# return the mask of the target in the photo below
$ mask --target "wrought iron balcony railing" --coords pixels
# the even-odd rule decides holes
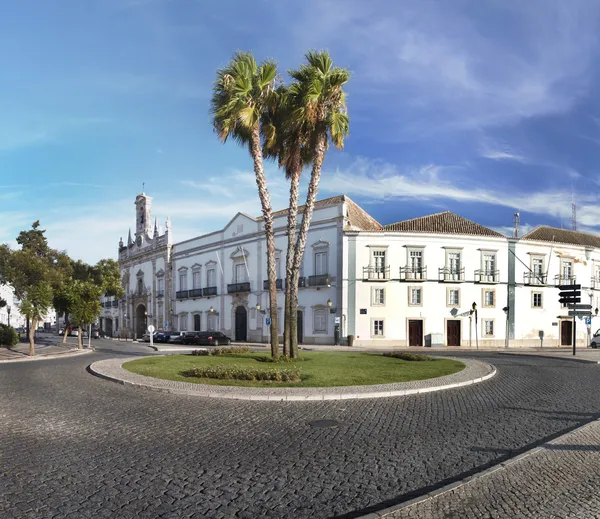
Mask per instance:
[[[524,275],[524,284],[527,285],[539,285],[539,286],[547,284],[547,275],[543,273],[525,272]]]
[[[420,267],[410,266],[406,266],[404,267],[400,267],[400,279],[404,281],[425,281],[427,278],[427,267],[425,266]]]
[[[308,286],[313,287],[317,287],[326,286],[330,285],[330,279],[328,274],[320,274],[322,275],[317,275],[309,276],[308,279]]]
[[[238,283],[228,284],[227,287],[227,292],[229,293],[233,293],[250,292],[251,288],[250,287],[250,282],[241,282],[243,283]]]
[[[187,299],[189,296],[189,291],[187,290],[176,291],[176,299]]]
[[[555,286],[564,285],[569,285],[576,284],[576,277],[573,275],[565,275],[557,274],[554,279],[556,281],[554,282]]]
[[[367,266],[363,268],[363,280],[370,280],[368,281],[376,280],[380,280],[384,281],[390,279],[390,266],[383,267],[381,266]]]
[[[465,277],[465,267],[460,268],[440,267],[438,271],[439,277],[439,281],[448,282],[460,282],[464,281]]]
[[[202,290],[202,294],[204,297],[215,296],[217,295],[217,287],[215,286],[211,286],[213,287],[204,287]]]
[[[157,290],[156,293],[156,297],[164,297],[164,290]]]
[[[276,290],[282,290],[283,288],[283,279],[276,279]],[[264,280],[263,283],[263,289],[265,290],[269,290],[269,282],[268,280]]]
[[[189,290],[189,297],[191,298],[195,298],[202,297],[202,289],[200,288],[195,289]]]
[[[475,270],[474,277],[476,283],[499,283],[499,270],[491,270],[479,269]]]
[[[600,277],[592,277],[591,279],[591,283],[590,285],[592,289],[600,289]]]

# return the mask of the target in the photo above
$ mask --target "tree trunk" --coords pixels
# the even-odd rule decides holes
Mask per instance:
[[[83,347],[82,327],[80,324],[78,327],[78,343],[77,345],[78,349],[82,349]]]
[[[35,356],[35,332],[37,324],[37,319],[33,318],[32,317],[28,332],[29,344],[29,355],[31,356]],[[29,320],[28,318],[28,322],[29,324]]]
[[[286,258],[286,275],[285,298],[285,318],[284,323],[285,327],[283,352],[284,356],[291,356],[291,342],[295,332],[293,326],[292,317],[298,306],[293,304],[292,289],[294,254],[296,235],[297,216],[298,206],[299,184],[302,168],[300,167],[297,171],[292,173],[290,185],[290,191],[288,215],[288,226],[287,230],[288,238],[288,244]]]
[[[318,138],[313,156],[313,165],[307,195],[303,218],[294,252],[292,291],[294,294],[292,304],[297,305],[297,295],[299,275],[300,268],[306,244],[308,233],[318,189],[325,152],[326,134],[322,134]],[[297,332],[291,335],[291,357],[295,358],[298,354]],[[298,322],[296,313],[293,318],[293,322]]]
[[[68,333],[69,329],[68,326],[66,326],[64,327],[63,340],[63,344],[67,342]]]
[[[252,129],[251,140],[251,149],[250,149],[254,164],[254,169],[265,225],[264,223],[266,237],[267,253],[267,263],[269,290],[269,298],[271,323],[270,327],[271,339],[271,354],[274,359],[279,358],[279,344],[277,310],[276,269],[275,252],[275,241],[272,210],[263,167],[263,160],[259,129],[258,126]]]

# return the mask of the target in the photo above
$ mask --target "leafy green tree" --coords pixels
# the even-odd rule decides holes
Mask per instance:
[[[274,359],[279,357],[276,278],[275,241],[271,202],[264,171],[261,135],[262,122],[267,111],[276,101],[277,65],[273,62],[268,60],[258,65],[250,52],[237,52],[225,68],[217,71],[217,78],[214,84],[211,108],[214,128],[220,140],[224,142],[230,137],[248,148],[254,164],[254,169],[263,216],[267,246],[267,261],[271,325],[271,353]]]

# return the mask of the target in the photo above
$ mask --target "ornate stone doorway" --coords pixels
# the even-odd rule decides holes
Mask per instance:
[[[235,341],[247,341],[247,312],[245,306],[238,306],[235,311]]]
[[[134,328],[137,338],[141,339],[146,330],[147,326],[146,320],[147,320],[146,310],[146,306],[143,304],[139,304],[136,308],[135,315],[135,319]]]

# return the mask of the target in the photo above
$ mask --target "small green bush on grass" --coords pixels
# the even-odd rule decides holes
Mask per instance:
[[[396,358],[407,361],[432,361],[436,359],[424,355],[407,352],[385,352],[382,356]]]
[[[233,347],[218,347],[213,349],[207,350],[196,350],[192,351],[191,355],[202,356],[218,356],[236,354],[243,354],[250,353],[251,351],[250,347],[244,346],[235,346]]]
[[[16,331],[12,327],[5,324],[0,324],[0,346],[5,346],[10,347],[18,344],[19,340],[19,336]]]
[[[216,365],[214,366],[207,366],[197,367],[181,372],[181,375],[188,377],[220,379],[258,381],[285,382],[300,382],[300,371],[298,368],[284,369],[258,369],[250,368],[234,365]]]

